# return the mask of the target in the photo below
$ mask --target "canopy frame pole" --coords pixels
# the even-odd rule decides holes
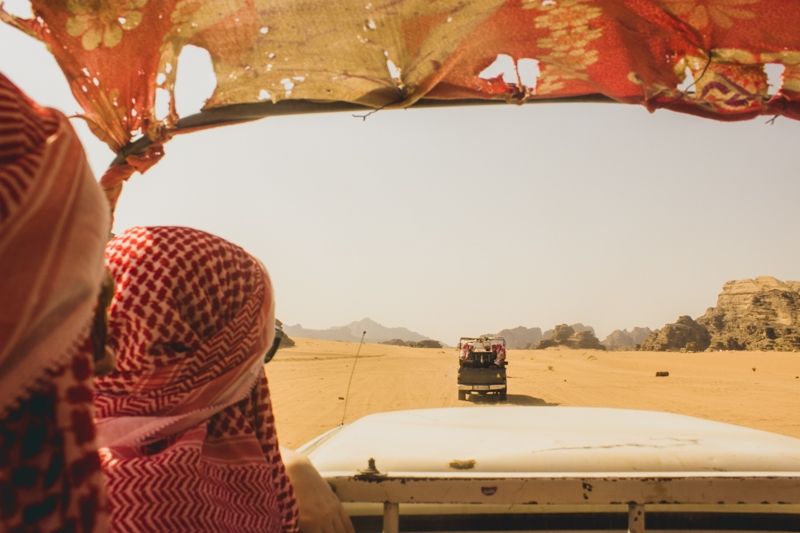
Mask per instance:
[[[399,503],[386,501],[384,503],[383,526],[383,533],[399,533],[399,519],[400,515],[399,510]]]
[[[383,107],[377,109],[349,102],[317,102],[302,100],[288,100],[275,104],[270,101],[227,105],[202,111],[179,119],[174,127],[167,128],[164,133],[167,137],[196,130],[248,122],[276,116],[299,115],[340,112],[361,112],[372,113],[383,110],[406,109],[400,106],[402,101],[388,103]],[[446,100],[422,99],[408,109],[423,108],[440,108],[469,106],[508,105],[509,101],[500,99],[494,100],[464,99]],[[604,95],[593,94],[589,95],[560,98],[543,98],[514,102],[518,105],[536,103],[617,103]],[[123,164],[128,156],[144,153],[154,141],[146,136],[142,136],[121,148],[110,166]]]
[[[645,505],[633,502],[632,502],[628,504],[628,533],[643,533],[646,531],[645,520]]]

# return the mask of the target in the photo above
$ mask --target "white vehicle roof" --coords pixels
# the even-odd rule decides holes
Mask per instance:
[[[379,471],[394,476],[456,477],[460,475],[504,477],[537,474],[649,473],[800,472],[800,439],[737,426],[669,413],[633,410],[579,407],[490,407],[425,409],[374,414],[332,431],[301,449],[324,475],[351,476],[366,468],[369,459],[373,457]]]

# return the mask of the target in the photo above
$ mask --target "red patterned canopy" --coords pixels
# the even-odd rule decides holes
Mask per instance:
[[[278,114],[364,106],[368,108],[403,107],[434,101],[504,101],[517,103],[564,98],[605,99],[691,113],[721,120],[738,120],[768,114],[800,118],[800,7],[794,0],[116,0],[33,0],[34,19],[22,20],[0,10],[0,17],[45,42],[57,59],[95,134],[121,155],[120,162],[103,180],[113,199],[133,169],[144,170],[162,155],[161,144],[177,132]],[[205,48],[212,60],[218,85],[199,116],[178,117],[172,99],[180,52],[186,44]],[[764,67],[768,62],[784,65],[782,85],[770,92]],[[165,89],[170,95],[170,114],[160,121],[155,116],[156,89]],[[502,56],[511,66],[511,75],[491,75],[491,66]],[[145,140],[130,144],[141,132]]]

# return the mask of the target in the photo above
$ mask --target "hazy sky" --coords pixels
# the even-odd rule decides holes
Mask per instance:
[[[658,327],[682,314],[699,315],[713,304],[725,280],[766,275],[800,280],[800,185],[797,150],[800,123],[780,118],[770,127],[764,120],[727,124],[661,111],[651,115],[642,107],[606,104],[542,104],[377,112],[364,122],[348,113],[284,117],[178,137],[167,144],[165,159],[145,175],[135,175],[123,193],[116,217],[116,232],[133,225],[177,224],[198,227],[235,241],[265,262],[276,286],[278,317],[287,323],[322,329],[368,316],[388,326],[403,326],[451,344],[461,337],[522,325],[549,328],[560,322],[581,322],[594,326],[601,339],[614,328]],[[13,29],[0,25],[0,69],[38,101],[72,114],[79,111],[58,68],[43,46]],[[211,87],[201,73],[187,74],[188,66],[180,62],[178,109],[194,108]],[[98,177],[113,156],[77,119],[75,123]]]

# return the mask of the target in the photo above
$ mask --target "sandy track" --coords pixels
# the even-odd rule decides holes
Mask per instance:
[[[509,404],[533,405],[604,406],[668,411],[727,422],[800,437],[800,353],[750,352],[725,352],[690,354],[549,349],[545,351],[512,350],[509,354]],[[281,445],[295,447],[342,422],[344,398],[357,346],[351,343],[298,339],[296,347],[281,350],[267,368]],[[482,402],[458,401],[456,386],[457,359],[454,349],[418,349],[365,343],[358,359],[347,407],[345,423],[375,412],[414,408],[458,406],[481,406]],[[670,377],[656,378],[655,373],[660,370],[670,371]]]

